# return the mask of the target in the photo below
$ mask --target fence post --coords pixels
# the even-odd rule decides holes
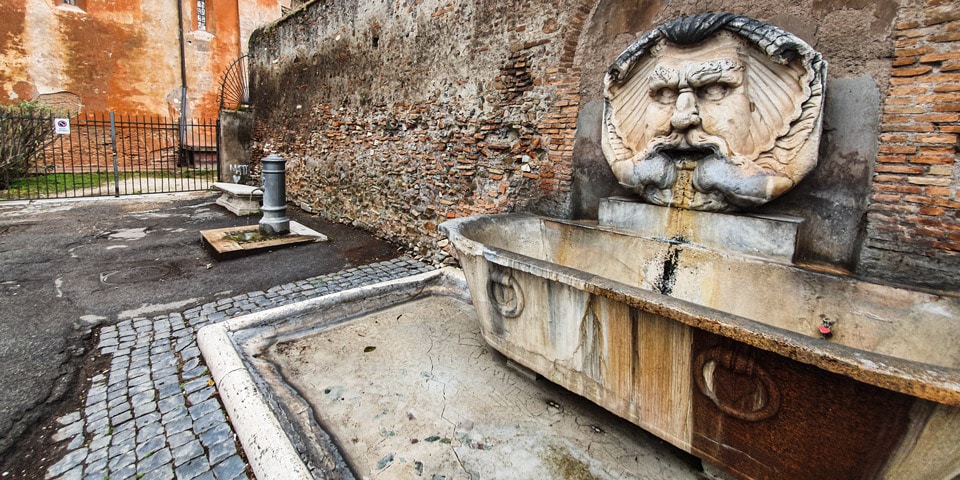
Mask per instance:
[[[215,182],[221,181],[222,160],[221,157],[221,145],[222,141],[221,134],[221,121],[219,112],[215,124],[215,128],[216,134],[215,138],[216,144],[216,171],[214,175]]]
[[[120,197],[119,186],[118,155],[116,135],[115,114],[112,110],[110,113],[110,128],[111,132],[112,154],[113,165],[115,185],[115,197]]]

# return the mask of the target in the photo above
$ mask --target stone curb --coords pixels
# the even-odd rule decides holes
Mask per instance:
[[[310,327],[310,320],[290,322],[288,318],[322,310],[350,303],[376,307],[379,299],[410,298],[406,290],[416,290],[445,275],[450,276],[449,269],[442,269],[342,291],[304,301],[234,318],[228,321],[204,327],[198,333],[198,346],[211,371],[223,404],[228,413],[254,474],[258,480],[290,480],[314,478],[267,401],[252,373],[244,360],[244,348],[234,341],[234,333],[245,336],[248,343],[262,344],[264,339],[276,336],[279,330],[287,332]],[[248,336],[245,330],[256,330]]]
[[[294,447],[284,433],[282,427],[244,366],[233,342],[228,335],[229,328],[222,323],[205,327],[198,332],[198,346],[212,373],[221,399],[257,480],[295,480],[300,479],[309,480],[313,478]]]

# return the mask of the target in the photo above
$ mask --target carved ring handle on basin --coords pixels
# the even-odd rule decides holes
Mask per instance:
[[[519,316],[524,308],[524,297],[523,292],[511,273],[499,270],[490,271],[490,279],[488,285],[488,289],[492,302],[500,313],[505,317],[511,318]]]
[[[697,355],[694,365],[694,374],[697,387],[706,396],[724,413],[735,418],[747,421],[761,421],[770,418],[776,414],[780,405],[780,391],[772,378],[765,369],[760,366],[752,356],[739,353],[731,348],[715,347],[702,351]],[[736,374],[755,377],[764,393],[761,404],[751,410],[728,404],[718,397],[715,390],[708,383],[706,377],[708,365],[712,362],[718,367],[723,368]]]

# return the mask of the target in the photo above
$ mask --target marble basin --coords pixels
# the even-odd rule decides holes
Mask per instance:
[[[471,217],[442,224],[464,268],[486,341],[506,356],[734,476],[744,478],[955,478],[960,468],[960,347],[960,299],[950,294],[912,291],[791,266],[788,255],[751,254],[749,248],[725,249],[660,230],[655,235],[587,222],[563,221],[519,214]]]

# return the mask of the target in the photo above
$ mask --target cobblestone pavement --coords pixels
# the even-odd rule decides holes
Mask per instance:
[[[429,271],[435,268],[406,256],[396,259],[372,264],[220,300],[180,312],[145,318],[137,318],[103,327],[99,333],[99,354],[111,357],[109,370],[92,377],[82,410],[58,417],[59,429],[52,439],[66,444],[66,455],[47,470],[47,479],[119,480],[131,478],[147,480],[178,479],[236,479],[250,476],[245,462],[241,456],[233,429],[227,421],[214,384],[196,343],[196,332],[203,326],[237,316],[355,287]]]

